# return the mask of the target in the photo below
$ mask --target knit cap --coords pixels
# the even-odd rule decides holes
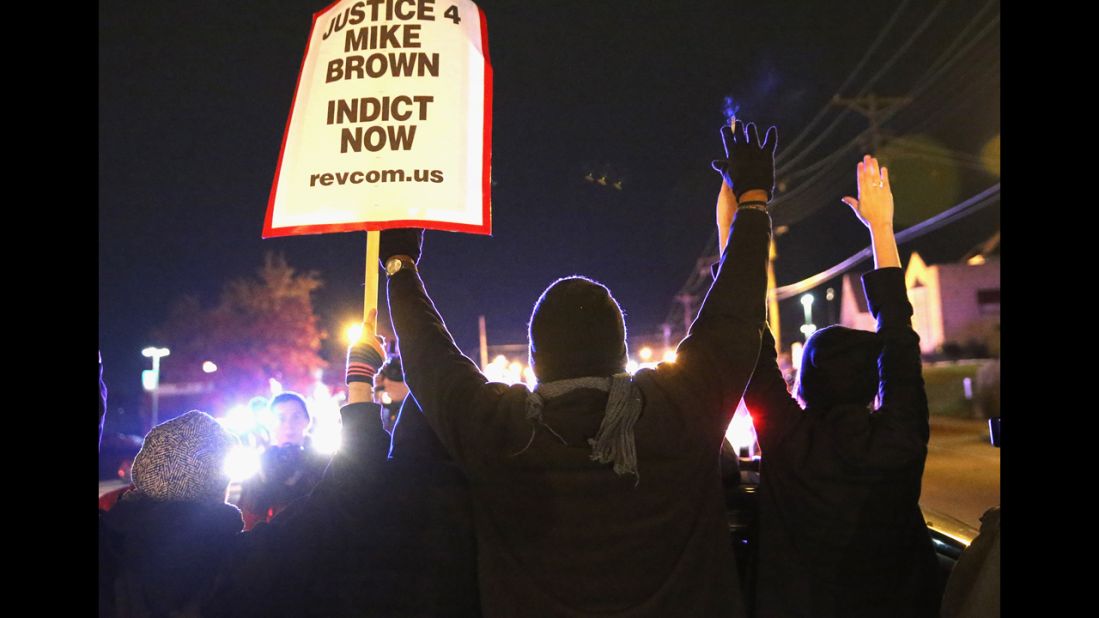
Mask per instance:
[[[877,333],[834,325],[815,331],[806,343],[803,353],[798,381],[798,396],[808,407],[825,408],[840,404],[868,405],[872,402],[877,392],[879,382],[878,367],[878,358],[882,350],[882,345]]]
[[[623,314],[618,304],[605,286],[585,277],[575,276],[557,280],[544,291],[533,309],[529,329],[530,363],[539,383],[586,376],[610,376],[624,371],[627,359],[626,336]]]
[[[239,444],[239,439],[220,425],[212,416],[197,410],[193,410],[158,425],[149,432],[132,465],[131,476],[136,489],[152,499],[162,501],[224,502],[230,479],[224,469],[225,460],[232,447]]]

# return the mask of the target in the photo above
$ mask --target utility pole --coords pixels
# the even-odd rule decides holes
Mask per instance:
[[[769,256],[767,274],[767,290],[769,326],[774,337],[775,341],[776,353],[781,353],[781,341],[779,307],[776,292],[776,281],[774,269],[774,262],[777,255],[776,245],[773,236],[769,248]]]
[[[478,319],[480,356],[481,370],[484,371],[488,364],[487,335],[485,315],[480,315]]]
[[[170,354],[170,350],[165,347],[158,347],[153,346],[142,349],[142,355],[152,359],[152,368],[147,375],[144,371],[142,377],[143,387],[147,390],[151,392],[151,398],[152,402],[151,411],[151,423],[150,428],[155,427],[158,423],[158,406],[160,363],[161,358]]]
[[[873,156],[877,156],[881,145],[882,134],[879,120],[881,115],[911,102],[912,97],[879,97],[873,94],[869,94],[864,96],[855,98],[842,98],[835,94],[832,100],[832,104],[846,107],[867,117],[870,125],[870,151]]]

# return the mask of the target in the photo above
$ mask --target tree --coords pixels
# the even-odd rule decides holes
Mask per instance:
[[[318,328],[311,295],[323,283],[316,272],[296,272],[281,255],[268,253],[257,277],[233,279],[224,285],[219,301],[213,308],[203,308],[196,296],[184,296],[175,305],[165,323],[156,333],[157,340],[165,342],[171,350],[171,363],[164,364],[161,382],[187,383],[194,382],[210,383],[214,389],[201,399],[203,405],[215,407],[210,412],[257,395],[269,395],[269,378],[275,378],[287,389],[305,392],[315,380],[315,373],[328,365],[318,354],[324,334]],[[217,371],[207,374],[202,370],[205,360],[217,364]]]

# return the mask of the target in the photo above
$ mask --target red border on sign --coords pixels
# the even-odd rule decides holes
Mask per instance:
[[[278,185],[286,142],[298,95],[301,78],[318,18],[336,6],[342,0],[336,0],[328,6],[314,14],[306,49],[301,64],[285,128],[274,178],[271,189],[261,237],[265,238],[328,233],[383,230],[388,229],[414,227],[456,232],[491,235],[491,159],[493,74],[489,54],[487,31],[487,23],[483,9],[477,5],[480,21],[482,52],[484,60],[484,109],[483,128],[482,225],[477,225],[418,220],[400,220],[380,222],[363,222],[294,226],[272,228],[272,220],[276,189]]]
[[[491,162],[493,73],[489,54],[487,28],[487,21],[483,10],[478,5],[478,10],[480,18],[482,50],[484,61],[484,93],[483,98],[484,108],[483,131],[483,175],[482,180],[483,214],[482,218],[483,224],[476,233],[491,235],[491,206],[490,202],[491,190]]]

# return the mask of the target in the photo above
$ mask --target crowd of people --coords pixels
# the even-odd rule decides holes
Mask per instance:
[[[293,393],[270,402],[281,423],[262,477],[242,491],[239,509],[225,501],[229,482],[222,463],[238,438],[204,412],[192,411],[152,428],[133,464],[132,483],[99,518],[99,615],[107,616],[578,616],[930,617],[939,615],[943,589],[934,548],[917,506],[930,429],[919,352],[893,229],[893,201],[888,171],[869,155],[856,165],[857,197],[843,198],[869,233],[875,268],[862,278],[876,333],[832,326],[815,332],[806,344],[792,395],[777,364],[774,336],[767,327],[766,290],[777,131],[739,123],[721,128],[726,155],[712,164],[722,177],[715,215],[721,253],[708,294],[673,361],[628,374],[624,314],[608,287],[580,275],[552,282],[536,301],[529,319],[529,362],[539,382],[535,388],[490,382],[455,344],[419,276],[424,230],[382,231],[379,251],[398,348],[388,354],[376,333],[377,312],[369,314],[362,338],[348,349],[341,447],[329,461],[308,461],[309,408]],[[740,578],[727,522],[721,453],[725,432],[741,398],[751,410],[763,452],[752,579]],[[106,410],[101,361],[100,436]]]

